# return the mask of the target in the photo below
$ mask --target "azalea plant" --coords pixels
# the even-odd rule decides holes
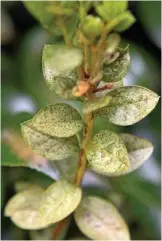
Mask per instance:
[[[151,155],[153,151],[153,146],[151,142],[143,138],[127,133],[116,133],[110,129],[105,129],[93,135],[93,121],[99,117],[106,119],[108,123],[121,126],[133,125],[148,115],[155,107],[160,97],[152,91],[142,86],[125,86],[123,78],[129,70],[130,61],[129,46],[122,48],[120,44],[121,38],[119,33],[126,30],[135,22],[135,18],[129,10],[127,1],[41,1],[24,1],[25,6],[50,34],[60,39],[57,43],[45,45],[42,51],[42,68],[44,79],[50,91],[56,92],[60,102],[46,106],[42,109],[31,119],[21,124],[22,135],[27,144],[37,153],[47,160],[58,170],[64,174],[57,178],[46,188],[30,183],[25,183],[17,188],[17,192],[8,202],[5,208],[5,215],[11,218],[14,224],[23,229],[31,230],[48,229],[51,239],[61,239],[73,215],[77,226],[86,237],[96,240],[131,240],[130,232],[124,219],[113,202],[95,195],[87,195],[82,189],[82,180],[86,170],[89,169],[98,174],[108,177],[124,176],[140,167]],[[69,165],[74,165],[73,171],[67,174],[62,165],[65,161]],[[75,102],[80,104],[79,112],[74,106]]]

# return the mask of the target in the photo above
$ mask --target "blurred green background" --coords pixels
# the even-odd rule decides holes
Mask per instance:
[[[11,161],[16,162],[20,161],[21,147],[15,136],[15,142],[17,146],[17,153],[14,153],[12,146],[13,141],[5,141],[7,136],[8,140],[12,139],[11,129],[20,132],[20,123],[32,117],[40,108],[45,106],[49,103],[53,103],[58,100],[54,93],[49,91],[43,78],[41,66],[41,54],[44,43],[45,44],[63,40],[54,38],[48,34],[30,14],[25,8],[21,2],[1,1],[1,80],[2,86],[1,93],[2,103],[1,108],[2,112],[2,162],[7,163]],[[154,152],[150,159],[140,168],[131,174],[122,177],[114,178],[109,178],[103,177],[88,170],[83,180],[83,187],[85,192],[99,195],[112,200],[116,203],[129,226],[131,234],[132,240],[156,240],[160,239],[160,230],[161,226],[160,219],[160,193],[161,175],[160,167],[161,163],[160,122],[161,124],[160,101],[155,110],[143,120],[132,126],[121,128],[109,124],[104,120],[99,118],[95,120],[94,133],[102,129],[111,128],[118,132],[129,132],[148,139],[153,143],[155,147]],[[128,6],[135,16],[137,21],[131,28],[122,34],[123,44],[130,43],[131,63],[129,72],[125,78],[125,85],[142,85],[154,91],[160,95],[161,69],[161,1],[131,1]],[[52,182],[52,179],[41,173],[35,170],[23,167],[5,167],[1,168],[1,202],[2,224],[1,239],[5,240],[48,239],[49,234],[48,230],[42,230],[38,232],[30,232],[18,229],[8,218],[4,217],[4,207],[9,198],[15,193],[14,182],[21,180],[29,180],[47,186]],[[78,237],[82,237],[73,220],[67,234],[66,239]],[[72,103],[77,109],[81,108],[79,103]]]

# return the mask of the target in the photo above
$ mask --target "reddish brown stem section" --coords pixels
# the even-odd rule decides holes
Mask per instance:
[[[52,233],[51,240],[60,240],[62,232],[64,231],[62,230],[66,230],[65,229],[69,224],[69,220],[70,216],[67,217],[56,224]]]
[[[113,83],[110,83],[100,88],[94,89],[93,92],[94,93],[103,91],[108,89],[112,89],[113,87]]]

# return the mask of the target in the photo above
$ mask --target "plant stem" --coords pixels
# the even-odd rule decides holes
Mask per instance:
[[[78,168],[76,175],[74,179],[74,184],[78,186],[80,186],[82,179],[83,176],[86,168],[87,162],[85,151],[85,149],[89,141],[91,140],[93,123],[93,117],[92,113],[87,113],[89,114],[85,114],[84,118],[84,122],[83,135],[82,144],[80,153],[79,157]],[[70,216],[67,217],[56,224],[57,225],[54,230],[52,234],[51,240],[59,240],[59,238],[68,224],[68,219],[69,221]]]
[[[52,233],[51,241],[52,240],[60,240],[60,238],[63,238],[61,236],[63,232],[67,227],[69,224],[69,222],[70,216],[69,216],[65,218],[56,224]]]
[[[84,119],[83,137],[82,143],[81,150],[79,157],[78,169],[76,175],[74,179],[74,184],[78,185],[79,186],[82,180],[82,178],[84,174],[86,168],[87,162],[85,151],[86,147],[88,143],[91,139],[92,133],[93,122],[93,118],[92,113],[87,113],[89,114],[85,114]]]

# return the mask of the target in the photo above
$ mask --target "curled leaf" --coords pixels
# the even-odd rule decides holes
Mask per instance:
[[[140,167],[151,155],[153,151],[153,146],[151,142],[143,138],[138,137],[130,134],[124,133],[120,134],[120,135],[127,149],[129,157],[130,162],[130,166],[128,170],[124,173],[128,173],[133,171]]]
[[[88,237],[95,240],[130,240],[130,236],[128,228],[125,222],[119,213],[114,205],[110,202],[98,197],[92,196],[85,196],[78,207],[75,211],[74,216],[76,223],[80,230]]]
[[[51,136],[64,137],[69,137],[74,135],[79,131],[82,129],[82,122],[80,114],[72,107],[70,105],[62,103],[59,103],[54,105],[50,105],[44,108],[37,113],[32,120],[32,126],[36,128],[37,130],[43,132],[41,133],[47,134]]]
[[[62,72],[72,70],[76,68],[81,65],[83,59],[83,55],[81,50],[79,48],[73,47],[69,47],[65,45],[45,45],[43,51],[43,57],[42,55],[44,66],[44,71],[45,77],[49,77],[51,78],[54,74],[56,72]]]
[[[107,175],[113,173],[117,173],[122,171],[126,171],[129,167],[129,163],[128,154],[125,146],[121,138],[115,133],[111,131],[107,130],[103,130],[96,134],[92,140],[87,147],[86,151],[86,155],[92,169],[95,171],[104,175]]]
[[[116,60],[109,64],[107,65],[105,62],[103,69],[103,81],[108,82],[113,82],[121,80],[126,74],[127,73],[130,62],[129,48],[127,47],[124,49],[122,49],[118,48],[117,53],[118,51],[119,55]]]
[[[57,94],[66,99],[73,99],[74,97],[72,91],[72,90],[76,84],[77,78],[76,72],[75,69],[81,64],[83,56],[82,57],[82,53],[79,48],[72,47],[74,48],[68,48],[67,46],[57,45],[45,45],[43,52],[42,60],[43,70],[44,77],[48,86],[50,90],[54,90]]]
[[[108,93],[112,98],[108,106],[102,108],[97,111],[96,115],[98,115],[105,118],[108,118],[109,122],[113,123],[114,124],[124,126],[131,125],[139,121],[148,115],[155,107],[159,99],[159,96],[155,93],[148,89],[140,86],[123,86],[125,87],[120,87]]]
[[[63,219],[68,216],[68,215],[74,211],[80,202],[82,194],[82,192],[80,188],[70,183],[65,180],[61,180],[49,186],[47,190],[45,191],[43,195],[42,200],[39,211],[39,215],[42,219],[46,220],[50,223],[55,223]]]
[[[75,153],[79,150],[77,137],[73,136],[68,138],[62,138],[51,136],[42,132],[37,130],[32,124],[32,119],[28,121],[24,122],[21,126],[22,133],[24,138],[29,146],[35,151],[36,151],[43,156],[48,159],[53,160],[60,160],[66,158],[71,155]]]

